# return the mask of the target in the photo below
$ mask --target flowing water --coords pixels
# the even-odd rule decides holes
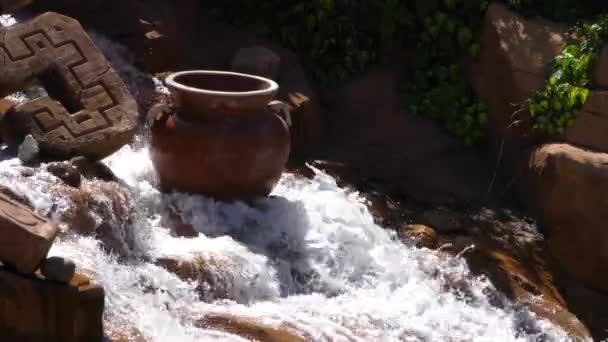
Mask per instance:
[[[227,316],[254,319],[266,325],[294,331],[311,341],[564,341],[569,339],[562,330],[538,318],[521,306],[509,303],[485,279],[473,276],[461,258],[403,244],[389,231],[375,224],[364,200],[357,193],[340,188],[332,177],[316,169],[313,180],[292,174],[284,174],[270,198],[253,203],[222,203],[200,196],[177,193],[163,194],[155,188],[155,176],[144,138],[140,137],[138,143],[126,147],[103,161],[122,180],[122,185],[95,180],[85,180],[80,191],[63,186],[58,179],[41,168],[32,169],[7,156],[0,164],[0,184],[29,199],[38,211],[61,222],[62,232],[49,254],[74,259],[80,272],[88,275],[106,289],[105,324],[107,331],[138,331],[149,341],[244,341],[240,337],[198,324],[207,317]],[[158,265],[163,260],[187,261],[200,266],[198,277],[190,280],[181,278]],[[194,238],[180,238],[174,232],[176,215],[200,234]],[[98,240],[94,232],[103,229],[111,233]],[[96,38],[103,51],[110,43]],[[9,18],[1,18],[5,24],[12,24]]]

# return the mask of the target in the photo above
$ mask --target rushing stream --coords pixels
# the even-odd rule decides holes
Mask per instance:
[[[405,245],[389,231],[375,224],[364,200],[358,194],[338,187],[333,178],[316,169],[313,179],[285,173],[270,198],[253,203],[220,203],[204,197],[177,193],[163,195],[155,187],[155,176],[144,138],[140,137],[137,144],[125,147],[104,161],[124,184],[120,185],[96,180],[84,180],[80,190],[71,189],[42,167],[32,169],[9,157],[0,162],[0,183],[27,198],[41,214],[50,215],[62,223],[62,232],[49,254],[72,258],[80,271],[106,288],[105,326],[107,331],[139,332],[149,341],[245,341],[241,337],[205,327],[201,322],[208,316],[225,316],[257,320],[266,325],[290,330],[312,341],[564,341],[568,339],[562,330],[536,317],[523,307],[509,303],[485,279],[472,276],[462,258]],[[196,279],[181,278],[160,265],[162,260],[187,261],[200,266]],[[176,215],[199,232],[198,238],[177,237],[174,231]],[[93,233],[101,229],[111,232],[100,239]],[[109,43],[95,37],[105,54]],[[6,26],[14,23],[11,17],[2,17]]]

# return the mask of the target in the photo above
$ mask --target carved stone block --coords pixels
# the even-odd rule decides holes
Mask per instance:
[[[0,194],[0,261],[6,265],[15,268],[18,272],[26,274],[33,273],[39,266],[46,257],[49,250],[58,232],[57,225],[43,217],[36,214],[33,210],[11,199],[4,194]]]
[[[81,155],[94,159],[100,159],[114,152],[133,138],[137,123],[137,104],[122,81],[76,20],[50,11],[27,22],[0,30],[0,95],[6,95],[24,88],[33,83],[41,83],[49,94],[15,106],[6,116],[9,127],[9,136],[4,139],[10,143],[29,133],[39,142],[42,152],[51,156],[66,157]]]
[[[69,284],[63,284],[51,281],[45,280],[38,274],[25,276],[14,273],[0,267],[0,335],[2,341],[35,341],[62,342],[103,341],[103,334],[104,288],[91,283],[86,277],[77,275],[72,278]]]

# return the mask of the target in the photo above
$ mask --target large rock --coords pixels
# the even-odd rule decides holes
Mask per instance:
[[[31,209],[13,200],[4,194],[0,194],[0,261],[9,266],[15,268],[18,272],[26,274],[34,272],[46,257],[58,232],[58,228],[56,224],[37,214]]]
[[[104,289],[92,283],[84,276],[75,276],[69,284],[44,281],[40,276],[22,276],[0,268],[0,334],[3,341],[55,341],[59,342],[102,341],[103,337],[103,327]]]
[[[480,201],[485,198],[491,178],[485,164],[480,160],[472,149],[467,148],[441,128],[436,122],[404,111],[398,91],[398,85],[401,80],[400,62],[373,70],[333,94],[328,94],[333,113],[328,118],[328,140],[332,147],[331,156],[347,163],[365,178],[390,184],[389,192],[411,195],[417,199],[431,202]]]
[[[522,194],[524,199],[541,220],[551,253],[567,271],[590,286],[608,291],[608,232],[605,228],[608,221],[608,198],[605,194],[608,190],[608,154],[593,152],[565,144],[550,144],[533,149],[530,153],[522,184]]]
[[[608,135],[605,134],[608,130],[608,91],[592,91],[589,96],[587,101],[577,118],[574,126],[566,131],[565,137],[565,141],[575,145],[592,149],[604,152],[608,152]]]
[[[489,117],[488,130],[492,145],[497,150],[503,144],[503,156],[510,170],[512,162],[519,158],[521,149],[530,143],[528,120],[529,113],[521,109],[524,100],[528,99],[534,92],[542,88],[547,77],[547,67],[553,57],[560,53],[567,38],[568,28],[542,19],[527,19],[510,10],[504,5],[494,1],[489,7],[484,18],[482,38],[482,48],[479,59],[470,69],[470,78],[477,93],[489,108]]]
[[[42,152],[52,156],[65,158],[80,155],[95,159],[104,158],[132,140],[137,124],[137,104],[121,80],[76,20],[54,13],[45,13],[29,21],[1,29],[0,41],[3,63],[0,70],[3,76],[0,80],[0,94],[5,95],[21,90],[35,79],[39,79],[49,95],[36,98],[16,106],[6,115],[7,125],[3,125],[3,138],[10,144],[17,144],[29,133],[39,144]]]
[[[594,68],[593,73],[593,79],[596,85],[600,88],[604,89],[608,89],[608,47],[604,47],[601,51],[600,56]]]

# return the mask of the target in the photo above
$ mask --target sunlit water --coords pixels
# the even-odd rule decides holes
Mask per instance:
[[[228,314],[258,319],[269,325],[288,325],[313,341],[552,341],[567,340],[563,332],[518,306],[503,303],[499,309],[489,302],[498,295],[487,281],[472,276],[462,260],[432,251],[404,245],[390,232],[375,224],[362,198],[337,186],[333,178],[317,170],[313,180],[285,173],[270,198],[248,205],[243,203],[225,204],[199,196],[175,193],[162,195],[155,189],[155,175],[145,147],[137,149],[127,146],[104,161],[125,182],[127,189],[119,198],[123,210],[117,210],[116,198],[95,190],[91,191],[90,213],[96,223],[109,222],[124,244],[125,251],[120,258],[105,252],[96,238],[70,232],[68,226],[49,253],[74,259],[80,270],[105,287],[107,295],[105,320],[108,329],[136,328],[152,341],[186,341],[227,340],[229,335],[193,327],[193,322],[209,314]],[[64,221],[74,204],[74,200],[56,178],[41,169],[26,170],[14,158],[0,162],[0,183],[29,198],[40,212]],[[154,263],[159,258],[204,260],[213,279],[211,283],[184,281]],[[199,238],[180,238],[171,233],[169,211],[177,212],[200,233]],[[83,189],[96,189],[104,185],[99,181],[85,181]]]
[[[238,336],[198,327],[194,324],[209,315],[231,315],[258,320],[269,326],[286,327],[312,341],[569,341],[562,330],[536,318],[525,308],[509,303],[485,279],[472,276],[462,259],[405,245],[397,240],[393,233],[375,224],[363,200],[358,194],[339,188],[333,178],[316,169],[313,180],[285,173],[270,198],[253,203],[220,203],[203,197],[177,193],[163,195],[155,188],[155,174],[144,142],[138,147],[127,146],[104,161],[124,183],[121,187],[99,181],[84,181],[80,192],[62,185],[58,179],[41,168],[28,169],[15,159],[0,161],[0,183],[28,198],[39,212],[53,217],[61,223],[62,232],[49,254],[72,258],[80,270],[106,289],[105,327],[107,331],[138,331],[151,341],[244,341]],[[138,97],[147,96],[135,91],[142,77],[106,39],[93,33],[95,40]],[[184,280],[156,264],[159,259],[196,260],[205,268],[205,276],[193,281]],[[198,238],[179,238],[172,232],[173,222],[171,212],[180,214],[184,222],[192,225],[199,233]],[[92,233],[105,224],[109,225],[119,247],[115,253],[109,253]],[[87,218],[87,231],[74,232],[74,215]],[[0,24],[7,26],[16,23],[11,16],[1,16]],[[22,93],[12,99],[19,102],[28,99]]]

